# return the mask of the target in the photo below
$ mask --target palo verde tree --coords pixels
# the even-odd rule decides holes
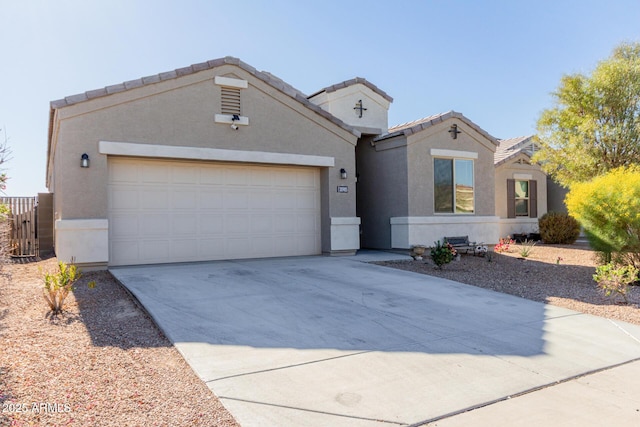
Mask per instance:
[[[536,154],[534,158],[555,181],[567,188],[577,182],[583,182],[617,168],[640,163],[640,43],[624,43],[616,47],[609,58],[600,62],[589,76],[581,74],[565,75],[554,95],[556,107],[543,111],[537,125],[540,150]]]

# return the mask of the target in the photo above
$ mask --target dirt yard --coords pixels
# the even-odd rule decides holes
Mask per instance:
[[[0,426],[237,426],[236,422],[206,385],[197,377],[178,352],[107,271],[86,273],[78,284],[76,291],[67,298],[66,312],[54,319],[47,316],[48,307],[41,293],[40,270],[54,270],[57,260],[50,259],[36,263],[5,265],[0,272],[0,403],[2,407]],[[88,289],[85,283],[94,279],[98,285],[93,289]]]
[[[378,263],[382,265],[444,278],[533,300],[547,303],[594,315],[640,324],[640,287],[636,286],[631,287],[628,306],[620,304],[621,298],[615,300],[605,297],[592,277],[595,272],[596,262],[595,253],[584,244],[566,245],[545,245],[541,243],[535,245],[527,258],[521,258],[518,245],[512,245],[509,252],[484,257],[462,254],[461,260],[445,265],[441,270],[436,269],[426,252],[424,261],[399,261]]]

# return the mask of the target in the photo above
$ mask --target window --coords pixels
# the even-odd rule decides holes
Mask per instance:
[[[536,218],[538,214],[537,211],[537,180],[515,179],[507,179],[507,218],[525,217]]]
[[[473,160],[461,159],[454,159],[434,158],[434,200],[436,213],[474,213],[474,167]]]
[[[515,216],[529,216],[529,180],[515,180]]]

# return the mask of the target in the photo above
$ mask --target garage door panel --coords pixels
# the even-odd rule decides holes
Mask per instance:
[[[134,216],[128,215],[112,215],[110,222],[110,230],[114,237],[119,238],[130,238],[138,235],[139,231],[138,226],[138,218]]]
[[[272,183],[273,171],[268,170],[264,169],[252,169],[250,172],[250,176],[249,185],[253,187],[271,187]]]
[[[208,188],[200,190],[199,195],[200,193],[199,201],[202,209],[223,209],[223,192],[222,188],[218,189],[210,189]]]
[[[176,214],[172,216],[171,229],[173,234],[179,236],[183,235],[192,237],[198,234],[198,219],[197,215],[193,214]]]
[[[223,238],[219,238],[215,239],[208,238],[206,239],[200,239],[198,242],[199,254],[202,258],[202,260],[213,259],[224,259],[225,251],[225,241]]]
[[[225,255],[228,255],[230,259],[237,258],[247,258],[255,256],[259,256],[251,253],[254,249],[250,238],[244,238],[232,237],[225,240]]]
[[[271,210],[273,205],[272,193],[268,191],[263,191],[257,192],[257,191],[252,193],[249,202],[249,208],[253,210]]]
[[[199,226],[199,230],[201,234],[208,235],[213,234],[222,235],[224,230],[224,222],[223,215],[210,215],[200,215],[198,220]]]
[[[145,210],[149,210],[168,209],[169,205],[168,201],[169,199],[168,195],[168,191],[164,189],[150,188],[142,188],[139,192],[139,204],[141,209]]]
[[[296,178],[296,183],[298,187],[307,188],[318,188],[318,175],[312,170],[301,170],[296,172],[295,176]]]
[[[241,189],[230,189],[225,191],[224,195],[223,208],[228,209],[247,210],[249,207],[249,198],[250,194],[247,190]]]
[[[251,228],[251,232],[255,234],[273,234],[273,217],[270,215],[262,215],[258,214],[253,216],[252,214],[250,224]]]
[[[293,195],[293,191],[277,190],[272,193],[273,195],[273,203],[274,209],[282,211],[290,211],[296,208],[296,201]]]
[[[170,259],[172,242],[168,239],[162,240],[157,240],[143,240],[140,245],[141,257],[143,262],[167,262],[165,260]]]
[[[177,261],[190,261],[197,260],[198,256],[198,243],[191,239],[179,239],[177,240],[173,240],[171,247],[171,257]]]
[[[170,166],[167,164],[143,164],[140,170],[140,179],[141,183],[160,184],[169,184],[169,170]]]
[[[185,188],[177,188],[171,191],[171,201],[173,209],[182,210],[195,210],[198,206],[198,192],[192,189],[193,187],[190,186]]]
[[[139,242],[134,240],[110,240],[110,263],[117,265],[125,265],[130,263],[130,260],[140,260]]]
[[[116,163],[111,161],[109,164],[109,176],[113,178],[111,178],[111,182],[116,183],[127,183],[129,184],[138,182],[138,168],[134,163],[120,162]]]
[[[109,179],[110,265],[119,265],[262,257],[320,254],[320,240],[320,211],[319,168],[314,168],[229,164],[160,160],[127,159],[109,157]]]
[[[190,167],[189,165],[181,165],[179,166],[172,166],[171,171],[171,182],[175,184],[191,184],[199,182],[199,168]]]
[[[228,186],[247,186],[249,179],[249,175],[246,169],[242,167],[236,166],[229,166],[225,168],[225,184]]]
[[[244,214],[231,214],[225,216],[224,229],[225,234],[232,235],[242,234],[246,234],[249,232],[251,225],[250,219],[250,215]]]
[[[110,201],[111,209],[117,210],[120,209],[138,209],[138,191],[134,188],[118,186],[110,189]]]
[[[274,232],[281,233],[291,231],[292,225],[296,223],[296,216],[292,214],[280,214],[275,216],[274,221]]]

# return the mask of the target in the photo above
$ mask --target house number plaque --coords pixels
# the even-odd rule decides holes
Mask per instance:
[[[348,193],[348,186],[338,186],[337,188],[337,192],[340,193]]]

